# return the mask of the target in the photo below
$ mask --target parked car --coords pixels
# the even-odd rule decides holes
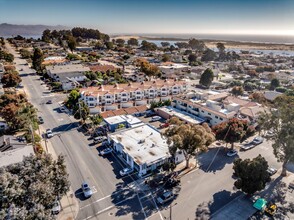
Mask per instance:
[[[241,148],[243,150],[248,150],[255,147],[255,145],[251,142],[249,143],[248,143],[241,145],[240,149]]]
[[[169,127],[169,123],[162,123],[164,124],[160,124],[160,128],[165,128]]]
[[[105,139],[106,141],[106,137],[98,136],[100,137],[95,137],[93,140],[94,145],[95,144],[103,142]]]
[[[267,137],[273,137],[274,136],[274,132],[272,131],[267,131],[264,136]]]
[[[156,112],[152,111],[146,111],[146,117],[149,117],[156,116]]]
[[[61,106],[62,107],[59,107],[60,112],[66,112],[66,111],[65,107]]]
[[[270,203],[265,209],[265,211],[268,215],[273,216],[274,216],[277,210],[277,205],[273,203]]]
[[[125,176],[133,172],[133,169],[131,168],[125,168],[121,170],[120,173],[121,176]]]
[[[47,129],[46,131],[46,135],[48,139],[49,138],[53,137],[53,133],[51,129]]]
[[[231,150],[227,153],[227,156],[232,157],[236,155],[237,155],[238,151],[237,153],[237,150],[233,150],[235,149]]]
[[[294,189],[294,182],[293,180],[290,184],[289,182],[289,187],[290,189]]]
[[[258,136],[254,138],[252,142],[254,145],[258,145],[262,143],[263,143],[264,140],[265,139],[259,136]]]
[[[158,196],[156,200],[158,204],[162,205],[172,200],[173,200],[174,196],[173,192],[171,191],[167,191],[165,192],[161,195],[159,197]]]
[[[52,104],[52,100],[49,100],[45,103],[48,104]]]
[[[267,170],[267,171],[271,177],[273,175],[277,172],[277,169],[273,167],[269,167]]]
[[[101,151],[100,150],[100,155],[105,155],[109,154],[114,150],[112,148],[108,147],[106,148]]]
[[[38,122],[39,124],[43,124],[44,122],[43,118],[40,116],[38,118]]]
[[[87,182],[83,182],[81,186],[83,193],[85,198],[87,198],[91,197],[93,193]]]
[[[153,116],[151,119],[152,122],[161,120],[162,118],[159,116]]]
[[[52,214],[55,215],[59,214],[59,213],[61,210],[60,202],[57,200],[53,203],[52,212]]]

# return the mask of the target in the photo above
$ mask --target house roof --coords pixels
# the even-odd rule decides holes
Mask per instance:
[[[24,156],[28,156],[32,154],[34,154],[33,146],[31,145],[27,145],[22,147],[10,150],[4,152],[0,152],[0,167],[7,166],[13,164],[18,163],[22,161]]]
[[[67,73],[77,72],[84,73],[82,72],[90,71],[90,69],[89,67],[85,67],[80,64],[66,64],[64,65],[59,65],[47,66],[46,69],[48,71],[52,74],[56,74],[57,75]]]
[[[138,90],[139,87],[141,90],[153,88],[160,88],[164,86],[170,86],[168,87],[175,86],[184,85],[188,84],[184,81],[172,80],[168,79],[170,80],[158,80],[139,82],[127,83],[123,84],[109,85],[105,85],[94,87],[82,88],[81,87],[80,92],[86,96],[91,96],[104,95],[106,91],[107,93],[112,94],[118,93],[124,91],[129,92]]]

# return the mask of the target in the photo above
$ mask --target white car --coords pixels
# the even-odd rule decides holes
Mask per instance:
[[[55,215],[59,214],[59,213],[61,210],[60,202],[57,200],[56,200],[53,205],[52,210],[52,214]]]
[[[159,116],[153,116],[151,119],[152,122],[161,120],[162,118]]]
[[[98,136],[100,137],[96,137],[93,139],[93,143],[95,144],[100,143],[106,140],[107,138],[103,136]]]
[[[105,155],[110,154],[113,150],[114,149],[108,147],[106,148],[100,152],[100,155]]]
[[[65,107],[61,106],[62,107],[59,107],[60,112],[66,112],[66,111]]]
[[[241,146],[241,149],[244,150],[248,150],[255,147],[255,145],[251,142],[249,143],[247,143]]]
[[[233,150],[235,149],[231,150],[227,153],[227,156],[232,157],[236,155],[237,155],[238,151],[237,153],[237,150]]]
[[[49,138],[53,137],[53,133],[51,129],[47,129],[46,131],[46,135],[48,139]]]
[[[263,143],[264,140],[265,139],[259,136],[258,136],[254,138],[252,142],[254,145],[258,145],[262,143]]]
[[[127,175],[133,172],[133,169],[129,168],[124,168],[124,169],[120,171],[120,175],[123,176]]]
[[[83,193],[86,199],[87,198],[88,198],[92,196],[93,194],[92,190],[91,189],[87,183],[85,182],[83,182],[81,186]]]

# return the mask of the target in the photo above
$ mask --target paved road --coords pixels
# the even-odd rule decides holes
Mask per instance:
[[[51,94],[36,74],[34,70],[30,69],[25,60],[21,59],[18,53],[7,43],[9,51],[14,54],[15,58],[16,67],[19,72],[22,79],[22,84],[30,102],[38,109],[38,114],[43,117],[45,123],[42,126],[44,131],[48,128],[52,129],[55,135],[49,140],[54,148],[55,153],[65,155],[65,157],[71,185],[79,202],[80,209],[76,219],[106,219],[98,216],[104,212],[113,208],[115,204],[126,202],[130,199],[135,204],[134,209],[140,208],[139,202],[137,196],[134,196],[131,190],[130,195],[124,196],[124,200],[121,200],[121,193],[129,188],[125,185],[133,181],[130,177],[124,178],[119,177],[119,171],[124,166],[114,157],[102,157],[98,155],[98,150],[97,146],[91,144],[92,141],[79,130],[78,124],[74,118],[58,111],[59,103],[63,101],[64,95]],[[80,189],[81,183],[86,180],[92,188],[94,194],[90,199],[84,200]],[[131,209],[130,212],[123,215],[128,219],[131,219]],[[52,105],[45,104],[48,99],[53,101]],[[112,219],[116,217],[110,215],[107,219]],[[144,216],[143,213],[139,213],[139,216]]]
[[[170,210],[168,205],[163,207],[157,207],[154,201],[155,195],[144,193],[138,193],[131,178],[121,179],[118,173],[123,165],[113,156],[104,158],[98,155],[97,146],[91,146],[91,141],[79,131],[78,126],[75,120],[64,113],[57,112],[59,104],[64,98],[62,95],[50,94],[45,86],[41,84],[39,76],[34,75],[32,70],[27,66],[22,64],[26,63],[9,46],[9,50],[15,55],[16,66],[22,76],[23,84],[31,102],[39,109],[39,114],[45,119],[44,129],[50,128],[59,135],[56,135],[50,139],[56,153],[65,155],[70,181],[73,189],[76,190],[76,196],[79,202],[80,209],[76,219],[82,220],[87,219],[143,219],[147,217],[152,220],[163,219],[170,219]],[[212,213],[218,210],[230,201],[240,195],[233,189],[232,166],[234,158],[228,158],[223,150],[215,149],[201,155],[199,159],[202,165],[201,169],[195,171],[183,177],[181,183],[178,196],[172,204],[172,216],[174,220],[191,219],[195,219],[197,209],[200,211],[207,209]],[[270,165],[280,169],[281,166],[274,157],[269,143],[266,142],[248,151],[239,153],[240,158],[252,158],[256,156],[260,153],[267,159]],[[86,200],[83,199],[80,192],[80,183],[86,179],[92,187],[94,194],[90,199]],[[53,100],[53,104],[49,105],[43,104],[49,99]]]

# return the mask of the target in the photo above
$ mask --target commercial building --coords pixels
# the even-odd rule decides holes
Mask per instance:
[[[145,124],[140,126],[121,131],[108,135],[111,143],[112,141],[114,150],[123,161],[137,172],[138,172],[138,176],[143,176],[147,174],[160,168],[164,163],[170,159],[171,155],[170,156],[167,140],[163,138],[159,131],[154,128],[151,125]],[[177,153],[175,158],[175,162],[178,163],[184,160],[183,154]]]

